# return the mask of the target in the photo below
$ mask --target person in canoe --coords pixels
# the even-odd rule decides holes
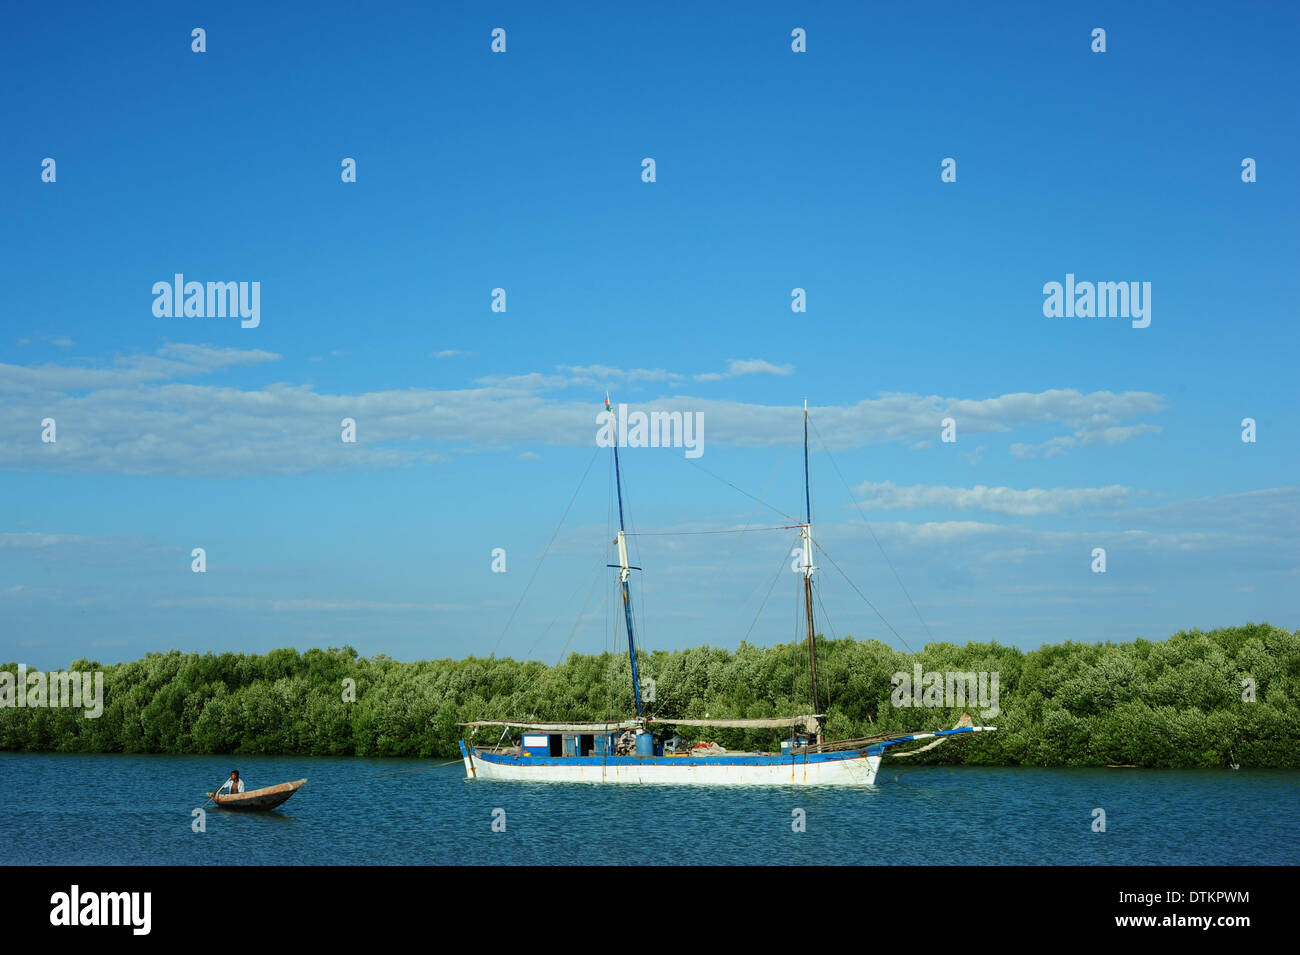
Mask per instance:
[[[245,791],[245,787],[244,782],[240,779],[238,770],[232,770],[231,776],[223,784],[213,795],[219,795],[229,786],[231,794],[242,793]]]

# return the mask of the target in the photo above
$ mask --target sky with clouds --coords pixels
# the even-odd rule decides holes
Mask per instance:
[[[802,592],[790,561],[803,506],[802,401],[809,400],[820,629],[916,649],[932,640],[1011,643],[1123,640],[1254,621],[1300,627],[1294,297],[1297,239],[1295,10],[1182,4],[1053,11],[1031,4],[937,11],[764,3],[744,8],[474,7],[312,7],[312,17],[236,3],[208,11],[156,4],[62,14],[18,10],[0,61],[9,134],[0,162],[7,305],[0,335],[0,658],[55,668],[83,656],[109,663],[156,650],[242,651],[346,645],[403,659],[494,654],[547,660],[619,646],[622,622],[613,589],[613,456],[595,443],[603,402],[702,416],[702,456],[673,447],[622,451],[640,645],[653,649],[790,641]],[[1044,284],[1077,280],[1151,282],[1151,322],[1044,316]],[[260,321],[154,315],[152,286],[179,273],[189,281],[260,282]],[[190,51],[192,27],[206,28],[207,52]],[[488,50],[496,26],[507,29],[507,53]],[[807,30],[808,52],[790,51],[792,28]],[[943,158],[957,159],[957,182],[940,182]],[[1257,161],[1258,182],[1241,181],[1242,158]],[[191,573],[193,548],[206,550],[206,574]],[[356,183],[340,181],[343,158],[356,159]],[[1096,26],[1107,29],[1107,52],[1090,51]],[[1242,419],[1256,420],[1257,441],[1242,442]],[[356,443],[341,441],[343,418],[356,421]],[[643,158],[656,160],[656,182],[642,182]]]

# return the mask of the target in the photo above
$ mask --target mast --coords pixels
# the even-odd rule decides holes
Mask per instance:
[[[630,595],[628,581],[631,569],[640,569],[629,566],[625,531],[623,505],[621,493],[621,475],[618,452],[618,439],[617,424],[608,395],[605,402],[607,411],[611,416],[611,420],[620,524],[616,540],[618,550],[619,564],[610,566],[619,568],[628,643],[628,649],[631,666],[633,688],[637,715],[638,719],[644,716],[637,664]]]
[[[812,558],[811,517],[809,470],[808,457],[808,422],[807,399],[804,403],[804,451],[806,522],[800,529],[803,551],[804,596],[811,682],[813,714],[820,713],[819,691],[816,660],[815,631],[812,602],[812,576],[815,569]]]

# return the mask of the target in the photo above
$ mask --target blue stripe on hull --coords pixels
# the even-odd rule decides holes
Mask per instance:
[[[548,766],[627,766],[652,765],[687,766],[795,766],[860,758],[878,754],[863,750],[815,754],[804,756],[777,755],[723,756],[698,758],[665,756],[657,757],[613,756],[562,757],[520,756],[484,753],[471,748],[472,757],[488,762],[502,764]]]
[[[882,755],[886,748],[915,740],[918,736],[908,736],[898,739],[883,741],[862,749],[808,754],[779,754],[720,756],[696,758],[673,756],[658,757],[595,755],[582,757],[574,756],[520,756],[484,753],[469,745],[469,750],[473,758],[492,763],[515,765],[558,766],[625,766],[648,765],[719,766],[733,765],[744,766],[794,766],[861,758]],[[939,730],[919,736],[926,738],[973,732],[973,728],[964,727],[948,730]],[[467,746],[462,740],[461,746],[463,755]]]

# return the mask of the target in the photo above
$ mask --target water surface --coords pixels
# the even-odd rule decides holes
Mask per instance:
[[[279,757],[195,757],[0,753],[0,864],[134,865],[415,864],[925,864],[1274,865],[1300,862],[1300,772],[1097,769],[1090,770],[883,767],[876,788],[767,788],[516,784],[465,780],[462,764],[382,776],[429,765],[405,760]],[[250,789],[308,776],[309,784],[273,813],[240,814],[207,806],[205,832],[192,832],[192,813],[236,767]],[[1096,808],[1105,810],[1106,832],[1092,831]],[[796,808],[802,810],[807,831],[793,832]],[[505,832],[491,829],[497,810],[504,810]]]

